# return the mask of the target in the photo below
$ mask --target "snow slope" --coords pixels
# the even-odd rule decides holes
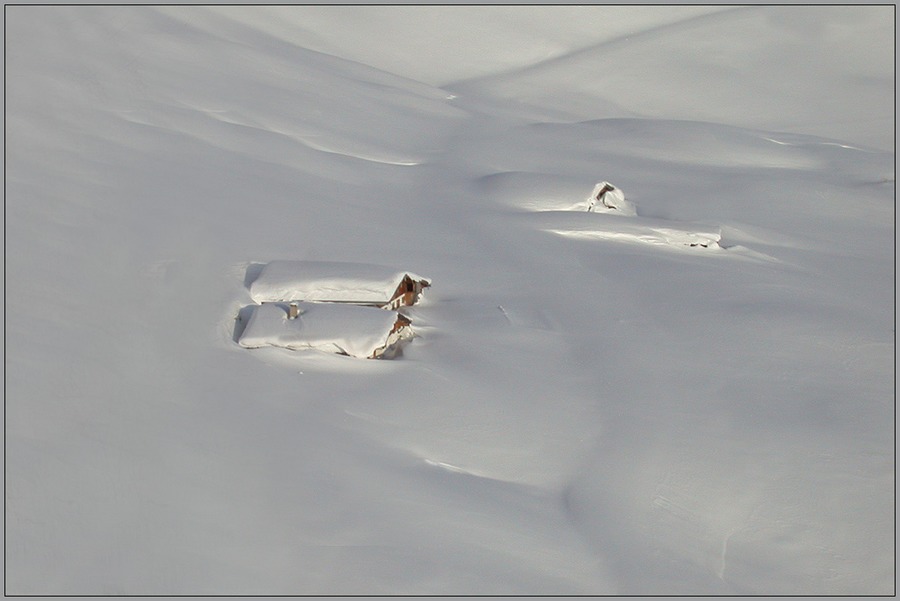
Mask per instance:
[[[6,593],[11,594],[758,594],[892,594],[894,587],[894,302],[893,7],[696,7],[436,8],[334,7],[7,7],[6,15]],[[234,319],[250,298],[255,265],[277,259],[377,263],[428,275],[433,287],[409,313],[418,335],[396,361],[369,361],[310,351],[240,348]],[[617,186],[637,210],[634,216],[569,211],[603,180]],[[683,245],[695,234],[718,235],[718,249]]]

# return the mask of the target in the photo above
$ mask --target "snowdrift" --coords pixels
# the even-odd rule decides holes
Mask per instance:
[[[36,596],[308,596],[891,595],[895,588],[895,283],[894,6],[607,7],[325,6],[75,6],[6,5],[6,594]],[[437,281],[415,305],[386,310],[398,297],[400,271],[276,264],[259,279],[246,260],[271,257],[409,267]],[[622,215],[610,193],[589,211],[586,196],[603,180],[622,190],[638,215]],[[387,356],[407,327],[416,330],[400,361],[353,360],[333,353]]]
[[[624,192],[608,182],[604,181],[595,185],[594,189],[586,202],[586,209],[588,212],[617,214],[631,216],[635,216],[637,213],[633,204],[626,200]]]
[[[539,217],[539,227],[546,231],[573,238],[604,240],[628,243],[636,243],[678,249],[720,249],[721,228],[697,222],[685,222],[641,217],[627,218],[618,218],[615,213],[573,214],[547,212]]]

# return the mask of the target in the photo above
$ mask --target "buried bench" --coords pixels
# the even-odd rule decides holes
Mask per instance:
[[[280,347],[292,350],[311,349],[370,359],[392,358],[400,354],[405,343],[413,337],[410,319],[396,311],[401,307],[415,305],[431,281],[414,274],[376,265],[317,261],[273,261],[261,266],[249,288],[251,297],[257,304],[247,308],[251,313],[245,314],[246,324],[236,342],[243,348]]]
[[[250,286],[250,295],[256,303],[300,301],[355,304],[390,309],[413,305],[417,303],[424,289],[431,285],[431,281],[411,273],[375,265],[350,263],[307,261],[272,261],[264,266],[256,279]]]
[[[254,307],[238,342],[243,348],[280,347],[292,350],[314,349],[354,357],[375,359],[396,357],[402,350],[402,346],[413,337],[409,318],[392,311],[386,311],[373,307],[339,304],[295,302],[289,303],[274,303],[266,302]]]

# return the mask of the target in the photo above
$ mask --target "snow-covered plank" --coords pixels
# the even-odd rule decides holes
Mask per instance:
[[[239,340],[239,344],[247,349],[274,346],[294,350],[313,349],[363,358],[391,358],[400,350],[401,344],[413,336],[409,320],[396,312],[344,304],[300,303],[263,303],[255,308]],[[291,306],[296,307],[297,316],[291,319]]]
[[[304,301],[350,303],[392,308],[416,303],[423,289],[430,286],[430,280],[412,273],[378,265],[354,263],[308,261],[287,261],[280,260],[267,263],[250,287],[251,296],[256,303],[271,302]]]
[[[576,238],[592,239],[639,243],[675,248],[720,249],[721,228],[710,224],[639,217],[635,218],[624,218],[612,216],[608,213],[599,213],[587,215],[562,212],[547,212],[541,215],[542,229],[560,235]]]

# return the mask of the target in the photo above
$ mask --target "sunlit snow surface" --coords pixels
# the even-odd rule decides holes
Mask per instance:
[[[250,316],[238,340],[241,346],[252,349],[274,346],[294,350],[314,349],[359,358],[375,358],[388,346],[398,318],[396,313],[373,307],[362,307],[345,304],[323,303],[294,303],[290,305],[279,303],[265,303],[250,307]],[[294,305],[299,314],[291,317],[289,312]]]
[[[7,7],[6,14],[6,592],[10,594],[892,594],[894,583],[894,303],[893,7]],[[395,361],[367,361],[309,350],[240,347],[235,318],[252,300],[253,267],[275,259],[377,263],[425,273],[433,282],[421,303],[406,310],[418,335]],[[604,180],[622,190],[636,215],[573,211]]]
[[[249,287],[251,296],[255,302],[271,302],[299,300],[385,305],[389,303],[406,275],[417,281],[427,281],[427,279],[388,267],[378,265],[321,261],[272,261],[256,268],[248,267],[247,279],[252,281]]]

